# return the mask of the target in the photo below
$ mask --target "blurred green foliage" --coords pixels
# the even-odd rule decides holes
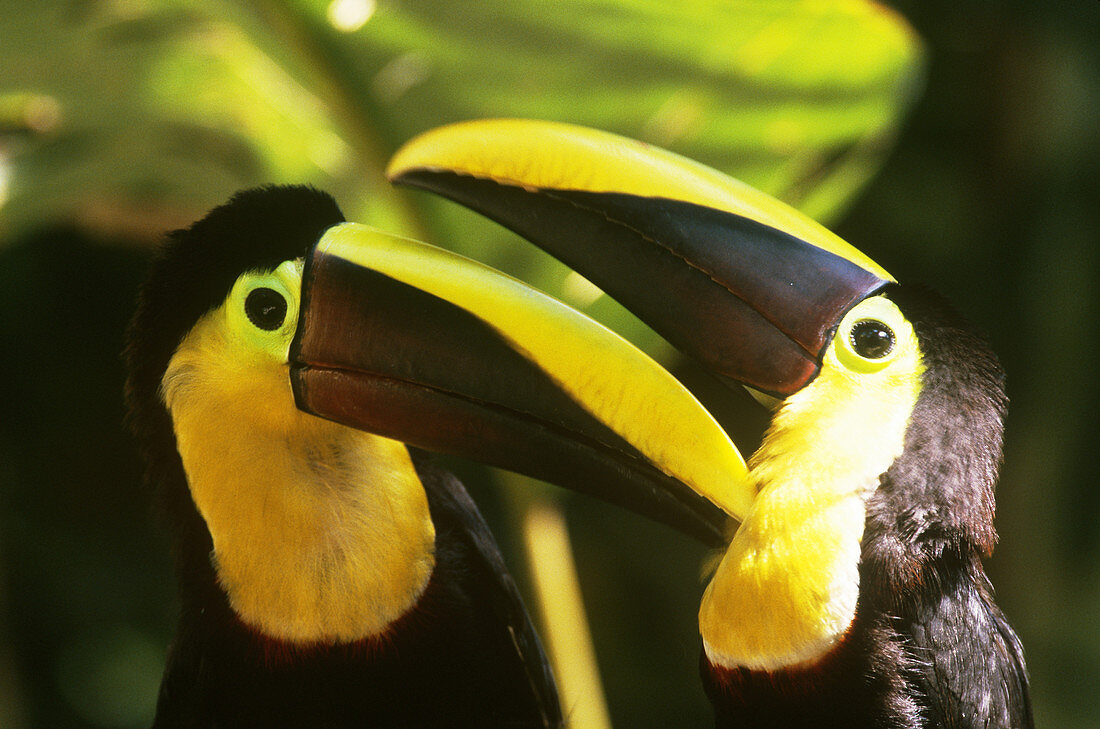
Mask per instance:
[[[1097,390],[1089,358],[1095,355],[1097,18],[1095,2],[1036,9],[1023,3],[897,1],[894,9],[861,0],[736,0],[671,3],[654,0],[451,0],[55,0],[31,3],[0,0],[0,336],[6,355],[0,359],[0,727],[134,727],[148,724],[175,609],[168,548],[138,479],[139,465],[121,425],[122,334],[147,254],[162,230],[187,224],[237,189],[265,182],[310,182],[335,194],[349,218],[433,240],[528,280],[596,316],[671,363],[749,451],[764,415],[745,399],[730,399],[605,296],[592,301],[565,269],[498,228],[449,204],[389,188],[380,173],[389,155],[412,134],[449,121],[486,116],[528,116],[587,124],[651,141],[729,172],[829,222],[903,281],[933,282],[988,332],[1008,366],[1013,407],[999,512],[1002,543],[991,565],[1001,601],[1028,648],[1040,724],[1071,728],[1091,724],[1090,690],[1100,681],[1100,610],[1095,459],[1087,458]],[[696,677],[700,549],[662,528],[578,497],[567,504],[613,721],[620,727],[706,727],[710,714]],[[524,563],[493,473],[455,462],[519,573]]]
[[[643,138],[726,170],[821,217],[833,216],[880,165],[919,76],[917,39],[901,18],[868,1],[698,2],[671,4],[649,0],[576,0],[551,2],[400,0],[337,0],[242,2],[204,0],[89,1],[27,3],[0,15],[0,99],[6,127],[25,131],[5,145],[15,173],[9,177],[0,228],[11,236],[48,220],[109,221],[129,211],[162,212],[183,223],[244,187],[271,181],[312,182],[336,195],[351,217],[453,246],[496,265],[507,259],[496,228],[441,214],[422,198],[393,190],[380,175],[391,153],[413,134],[449,121],[488,116],[519,116],[576,122]],[[512,267],[552,289],[563,274],[520,247]]]

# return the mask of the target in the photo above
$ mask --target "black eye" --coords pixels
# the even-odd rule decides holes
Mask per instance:
[[[852,347],[855,352],[866,359],[881,359],[890,353],[893,349],[896,341],[894,333],[888,326],[877,320],[868,319],[857,322],[852,328],[849,335]]]
[[[261,287],[253,290],[247,296],[244,307],[247,316],[251,323],[261,330],[274,331],[282,325],[286,317],[288,305],[284,297],[273,289]]]

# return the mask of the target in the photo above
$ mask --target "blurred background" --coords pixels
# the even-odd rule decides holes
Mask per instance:
[[[786,200],[828,224],[904,282],[924,281],[944,292],[990,339],[1007,367],[1012,404],[998,504],[999,547],[988,565],[1001,604],[1026,645],[1038,724],[1066,729],[1095,726],[1100,675],[1100,483],[1096,456],[1098,275],[1097,212],[1100,7],[1096,2],[790,0],[667,2],[659,0],[256,0],[0,0],[0,727],[122,728],[148,726],[176,608],[168,546],[140,481],[140,461],[124,429],[120,349],[146,259],[164,231],[187,224],[240,188],[267,182],[310,182],[335,194],[348,218],[429,240],[517,275],[609,324],[670,366],[713,407],[746,453],[758,442],[765,415],[746,398],[727,395],[606,297],[514,236],[448,203],[388,188],[381,171],[396,147],[416,133],[446,122],[489,116],[525,116],[581,123],[644,139],[705,162]],[[677,534],[600,504],[544,489],[566,514],[612,722],[618,727],[706,727],[712,719],[698,681],[696,617],[705,552]],[[510,475],[453,462],[488,517],[523,588],[530,585],[515,515],[524,509]]]

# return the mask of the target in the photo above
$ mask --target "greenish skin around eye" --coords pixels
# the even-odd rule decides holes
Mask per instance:
[[[224,306],[229,327],[240,344],[249,349],[264,353],[285,363],[291,339],[297,325],[303,261],[299,259],[282,263],[274,271],[248,272],[238,278]]]

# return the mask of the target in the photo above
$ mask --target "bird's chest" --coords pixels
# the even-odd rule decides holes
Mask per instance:
[[[417,602],[434,569],[435,534],[424,491],[404,445],[304,416],[283,432],[267,430],[247,421],[235,428],[233,418],[220,414],[215,428],[200,418],[205,409],[176,412],[178,444],[192,498],[214,542],[212,558],[218,583],[235,615],[253,630],[272,638],[298,644],[350,643],[382,633]]]
[[[911,674],[912,660],[888,621],[879,616],[866,617],[861,610],[847,633],[820,659],[806,664],[770,671],[755,671],[743,667],[725,668],[712,664],[703,656],[701,670],[705,690],[715,710],[715,729],[919,729],[925,726],[914,695]]]
[[[818,659],[830,650],[846,634],[855,616],[859,592],[860,541],[863,533],[864,501],[858,493],[834,494],[810,498],[808,490],[793,494],[778,492],[763,496],[738,532],[706,592],[700,610],[700,626],[708,658],[718,665],[771,671]]]
[[[836,406],[832,391],[854,386],[844,378],[832,384],[824,372],[814,384],[791,396],[777,413],[761,447],[750,460],[750,473],[760,490],[706,590],[700,610],[700,629],[707,658],[717,666],[772,672],[819,660],[847,634],[854,620],[860,595],[860,561],[868,501],[878,488],[880,478],[901,451],[908,419],[898,414],[874,418]],[[849,447],[852,440],[866,447]]]
[[[437,569],[417,604],[378,636],[347,643],[303,645],[266,637],[241,622],[225,600],[187,613],[158,707],[158,721],[167,727],[182,716],[198,715],[197,724],[234,729],[241,727],[291,728],[396,727],[535,726],[524,671],[506,631],[495,621],[493,608],[470,597],[474,591],[462,581],[465,570],[446,562]]]

